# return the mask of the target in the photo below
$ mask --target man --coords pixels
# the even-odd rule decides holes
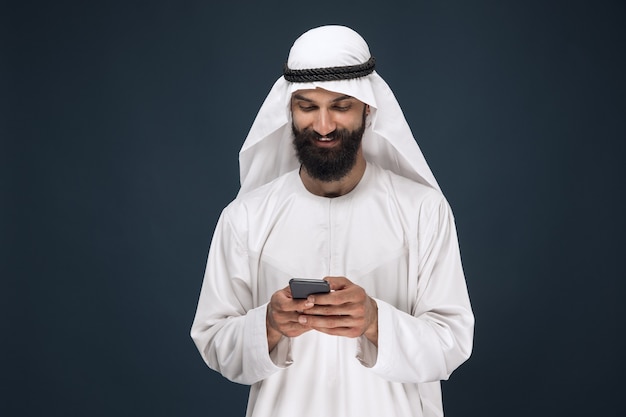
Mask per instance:
[[[241,190],[236,199],[224,210],[216,226],[191,335],[207,365],[232,381],[252,385],[246,416],[443,416],[440,382],[471,355],[474,322],[462,268],[452,214],[411,133],[392,91],[376,72],[367,44],[354,30],[339,26],[324,26],[303,34],[293,45],[283,74],[269,93],[240,152]],[[287,284],[292,277],[326,279],[333,291],[294,300]]]

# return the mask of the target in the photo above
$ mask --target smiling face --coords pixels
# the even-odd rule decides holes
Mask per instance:
[[[364,103],[350,96],[321,89],[295,91],[292,97],[291,106],[293,123],[294,145],[298,157],[305,170],[314,178],[326,182],[339,180],[346,176],[354,166],[361,147],[361,141],[365,127],[365,119],[368,109]]]

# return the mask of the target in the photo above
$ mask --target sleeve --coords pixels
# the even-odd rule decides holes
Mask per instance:
[[[228,217],[228,207],[219,218],[209,252],[205,273],[196,313],[191,330],[191,336],[202,357],[210,368],[218,372],[231,381],[249,385],[264,379],[288,365],[286,361],[280,364],[275,351],[272,358],[268,351],[266,331],[266,304],[254,307],[251,286],[251,279],[247,252]]]
[[[378,306],[378,348],[362,336],[359,340],[358,357],[362,364],[387,380],[406,383],[423,383],[448,379],[451,373],[470,356],[473,343],[474,320],[461,263],[459,248],[453,216],[448,204],[443,198],[429,210],[420,212],[416,254],[410,261],[417,262],[418,268],[409,278],[416,275],[417,285],[414,297],[413,309],[410,313],[402,311],[385,301],[376,299]]]

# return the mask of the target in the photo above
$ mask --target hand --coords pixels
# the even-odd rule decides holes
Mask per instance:
[[[332,292],[327,294],[318,294],[310,295],[306,301],[314,306],[306,307],[298,319],[300,326],[311,328],[327,334],[354,338],[364,335],[376,346],[378,341],[378,311],[376,302],[366,294],[365,290],[344,277],[326,277],[325,280],[329,282]]]
[[[269,352],[273,349],[283,335],[289,337],[296,337],[312,329],[308,326],[303,325],[297,320],[301,313],[308,308],[313,307],[313,303],[305,299],[293,299],[289,285],[273,294],[267,307],[266,322],[268,344]]]

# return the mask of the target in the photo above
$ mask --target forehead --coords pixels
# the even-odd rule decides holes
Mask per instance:
[[[321,103],[328,102],[332,102],[344,100],[354,100],[358,102],[360,101],[355,98],[345,94],[331,91],[320,88],[313,89],[304,89],[295,91],[292,95],[292,100],[303,100]]]

